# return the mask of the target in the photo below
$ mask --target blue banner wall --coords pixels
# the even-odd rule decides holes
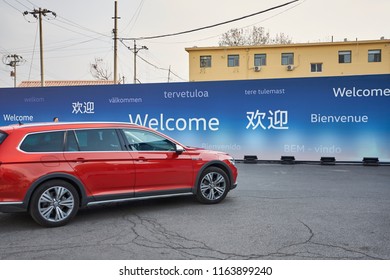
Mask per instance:
[[[339,161],[361,161],[363,157],[377,157],[382,161],[390,161],[390,75],[369,75],[359,76],[230,81],[99,86],[0,89],[0,126],[16,123],[43,122],[51,121],[56,116],[62,121],[110,121],[131,122],[151,127],[168,135],[187,145],[225,151],[238,158],[248,155],[256,155],[261,159],[278,159],[282,156],[293,155],[298,160],[318,160],[324,156],[335,157]]]

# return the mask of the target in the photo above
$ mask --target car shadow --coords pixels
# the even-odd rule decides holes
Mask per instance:
[[[81,226],[86,224],[103,223],[109,223],[114,220],[121,218],[125,215],[143,215],[151,213],[152,214],[163,211],[170,213],[179,213],[189,211],[189,209],[198,208],[204,209],[215,206],[200,203],[191,195],[182,195],[184,196],[179,196],[159,198],[154,198],[139,200],[135,200],[124,202],[116,202],[92,205],[81,209],[80,208],[77,214],[69,224],[65,225],[65,227]],[[34,230],[46,230],[48,229],[37,224],[28,213],[0,213],[0,234],[12,232]],[[231,203],[228,197],[219,204]]]
[[[181,196],[140,200],[129,201],[125,202],[116,202],[89,206],[81,209],[70,223],[69,225],[74,223],[81,224],[79,223],[92,222],[98,219],[101,223],[105,219],[112,219],[124,212],[129,213],[133,212],[139,214],[150,212],[159,211],[164,208],[167,208],[171,210],[184,208],[199,204],[191,194],[187,196]],[[22,213],[0,213],[0,234],[10,232],[37,229],[46,229],[36,223],[26,211]]]
[[[22,212],[24,213],[0,213],[0,234],[18,231],[21,231],[35,229],[40,228],[40,227],[31,217],[27,212]]]
[[[187,196],[181,196],[161,198],[156,198],[123,202],[116,202],[103,204],[99,204],[93,205],[80,209],[76,219],[92,219],[96,218],[100,219],[106,217],[115,217],[118,212],[123,213],[135,213],[139,215],[144,214],[150,212],[161,211],[162,209],[166,209],[170,211],[178,211],[185,208],[194,206],[199,204],[191,194]]]

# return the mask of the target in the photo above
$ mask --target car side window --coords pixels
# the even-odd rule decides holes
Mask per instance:
[[[51,132],[35,133],[27,135],[21,144],[20,147],[21,150],[27,152],[59,152],[63,151],[64,135],[64,131],[60,131],[56,132]]]
[[[7,136],[7,134],[1,131],[0,132],[0,145],[2,143]]]
[[[175,151],[175,144],[157,134],[148,131],[136,129],[124,129],[123,131],[126,138],[131,149],[135,151]]]
[[[88,129],[86,130],[75,130],[75,134],[78,145],[80,151],[122,151],[119,139],[117,133],[115,129]]]

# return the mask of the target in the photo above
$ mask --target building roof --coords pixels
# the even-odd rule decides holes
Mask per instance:
[[[344,40],[346,41],[328,42],[302,43],[280,44],[275,44],[255,45],[247,46],[249,45],[239,46],[222,46],[200,47],[193,47],[185,48],[186,52],[193,51],[215,50],[238,49],[247,49],[270,48],[277,48],[296,47],[300,47],[323,46],[347,45],[357,45],[379,43],[386,44],[390,44],[390,39],[381,39],[379,40],[362,40],[350,41]]]
[[[79,80],[57,81],[53,80],[55,81],[45,81],[45,87],[64,86],[81,86],[100,85],[110,85],[114,84],[114,81],[108,80]],[[41,87],[41,81],[23,81],[17,86],[20,87]]]

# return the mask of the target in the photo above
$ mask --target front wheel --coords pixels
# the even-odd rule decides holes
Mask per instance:
[[[225,172],[221,169],[217,167],[209,167],[202,172],[200,179],[198,183],[196,197],[199,201],[203,203],[210,204],[218,203],[223,200],[226,196],[229,190],[229,179]]]
[[[43,183],[34,193],[30,203],[30,213],[33,219],[40,225],[48,227],[53,227],[62,226],[68,223],[76,214],[79,208],[79,196],[74,186],[67,182],[62,180],[54,180]]]

